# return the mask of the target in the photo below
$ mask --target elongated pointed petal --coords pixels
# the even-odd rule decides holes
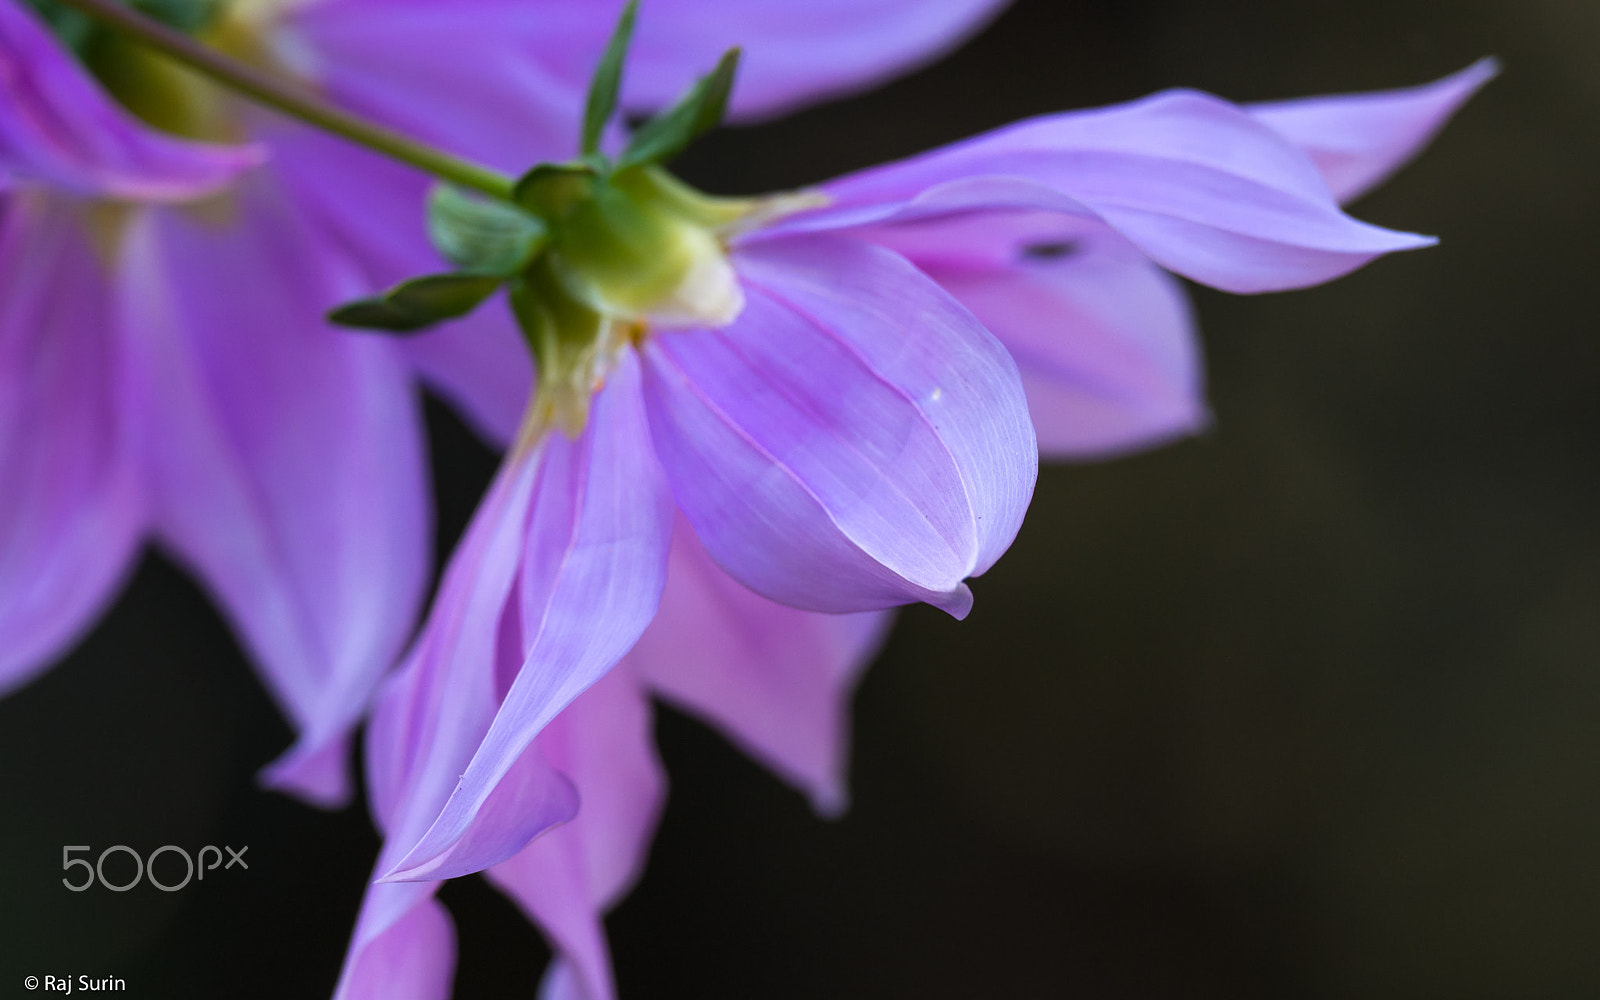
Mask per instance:
[[[185,200],[213,192],[263,160],[263,150],[184,141],[150,130],[111,100],[23,3],[0,3],[0,171],[86,195],[145,200]]]
[[[1309,154],[1339,201],[1348,203],[1377,186],[1418,154],[1459,108],[1500,71],[1497,62],[1485,58],[1457,73],[1419,87],[1387,91],[1320,97],[1245,106],[1251,115]]]
[[[0,485],[0,671],[0,694],[28,680],[73,642],[112,595],[134,556],[144,518],[144,507],[122,395],[121,347],[110,324],[110,300],[104,263],[94,256],[82,218],[62,202],[12,193],[0,195]]]
[[[566,972],[550,972],[546,989],[556,989],[563,976],[571,976],[566,995],[587,1000],[613,1000],[615,993],[603,923],[604,912],[632,885],[642,867],[665,794],[665,775],[654,749],[649,701],[638,681],[624,663],[609,673],[564,709],[539,735],[535,744],[546,761],[570,779],[578,789],[581,805],[576,818],[536,839],[514,857],[488,870],[488,877],[507,894],[543,929]]]
[[[680,519],[674,538],[661,610],[625,661],[655,692],[719,729],[737,745],[808,794],[819,812],[833,816],[845,808],[849,701],[855,682],[886,636],[893,615],[882,611],[840,615],[806,612],[770,601],[738,583],[714,563],[687,523]]]
[[[1042,455],[1058,459],[1099,458],[1157,444],[1202,428],[1207,420],[1199,343],[1192,310],[1181,285],[1120,238],[1095,225],[1057,215],[1034,213],[1003,217],[984,215],[872,229],[870,237],[902,252],[967,306],[1010,352],[1020,368]]]
[[[1256,292],[1306,286],[1339,277],[1384,253],[1430,245],[1433,239],[1369,226],[1342,213],[1308,155],[1240,109],[1217,98],[1189,91],[1169,91],[1126,105],[1030,120],[895,164],[869,169],[823,185],[831,206],[782,221],[766,235],[992,211],[1049,210],[1103,223],[1167,269],[1230,292]]]
[[[734,118],[746,120],[776,115],[810,102],[865,89],[939,57],[978,30],[1005,5],[1005,0],[811,0],[802,4],[784,0],[654,0],[641,6],[639,28],[625,83],[627,105],[648,110],[666,106],[728,49],[739,46],[746,54],[730,107]]]
[[[749,301],[737,321],[722,329],[673,331],[648,344],[646,390],[654,438],[680,506],[716,562],[749,588],[786,605],[825,612],[873,610],[923,599],[963,617],[972,600],[963,580],[986,570],[1015,536],[1036,475],[1036,447],[1014,363],[971,315],[902,258],[884,249],[833,237],[807,237],[753,243],[735,256]]]
[[[372,689],[400,652],[426,581],[429,521],[418,411],[403,368],[382,340],[340,333],[322,323],[322,312],[349,285],[338,255],[323,247],[261,176],[228,207],[236,217],[220,220],[158,209],[130,234],[121,259],[129,341],[140,344],[142,407],[149,416],[147,459],[152,470],[156,525],[160,536],[214,593],[302,737],[299,744],[267,777],[316,801],[337,803],[347,795],[344,755],[328,745],[343,740],[368,703]]]
[[[506,860],[524,845],[495,831],[504,821],[493,807],[508,774],[550,720],[622,658],[654,615],[663,585],[671,525],[671,501],[652,449],[639,389],[639,365],[630,352],[622,357],[595,400],[585,432],[575,441],[550,433],[537,448],[538,482],[527,503],[528,519],[517,591],[522,659],[491,727],[431,829],[385,877],[391,879],[441,879],[469,873]]]
[[[514,673],[521,663],[520,621],[515,593],[530,501],[539,476],[539,463],[524,453],[512,456],[495,479],[447,566],[430,614],[406,662],[385,684],[366,734],[367,779],[373,814],[386,839],[375,876],[388,871],[431,826],[491,725],[504,688],[502,678]],[[345,963],[335,1000],[376,1000],[383,995],[385,956],[406,940],[405,925],[415,910],[429,903],[439,884],[435,881],[376,882],[369,885]],[[572,818],[578,806],[575,787],[545,763],[536,747],[512,765],[517,776],[508,784],[521,814],[509,818],[509,835],[521,837],[513,852],[542,831]]]

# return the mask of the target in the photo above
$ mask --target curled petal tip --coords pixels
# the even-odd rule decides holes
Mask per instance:
[[[967,584],[961,583],[947,593],[930,598],[927,602],[949,614],[957,620],[964,620],[971,612],[974,602],[973,594]]]

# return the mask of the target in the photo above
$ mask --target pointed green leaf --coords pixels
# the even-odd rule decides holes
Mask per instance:
[[[328,314],[328,319],[338,325],[395,332],[419,331],[438,322],[466,315],[496,291],[502,281],[499,277],[456,273],[420,277],[400,283],[379,296],[354,301],[336,308]]]
[[[740,56],[740,49],[734,48],[725,53],[714,70],[696,82],[672,108],[648,122],[635,132],[616,165],[617,171],[638,165],[662,162],[676,155],[697,137],[718,125],[724,116]]]
[[[428,325],[402,312],[392,305],[382,295],[348,302],[329,311],[326,318],[334,324],[353,328],[394,332],[408,332],[419,331]]]
[[[626,55],[631,39],[637,12],[637,0],[629,0],[624,9],[591,81],[585,109],[581,149],[584,154],[598,153],[600,138],[615,109]]]
[[[427,209],[427,223],[430,240],[443,256],[465,271],[482,275],[509,276],[527,266],[543,247],[549,233],[540,220],[506,203],[471,196],[450,185],[440,184],[430,194]]]

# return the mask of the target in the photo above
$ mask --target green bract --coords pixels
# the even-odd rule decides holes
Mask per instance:
[[[396,332],[416,332],[441,321],[466,315],[496,291],[503,280],[500,276],[482,276],[463,273],[450,273],[420,277],[402,282],[378,296],[354,301],[334,309],[328,316],[332,322],[343,325]]]
[[[431,191],[427,208],[427,223],[430,240],[441,255],[464,271],[475,274],[508,277],[522,270],[533,260],[547,239],[547,229],[539,218],[515,206],[467,194],[449,184],[440,184]]]

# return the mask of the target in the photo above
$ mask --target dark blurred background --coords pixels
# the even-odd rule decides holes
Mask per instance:
[[[1506,70],[1410,169],[1354,209],[1377,224],[1441,235],[1439,248],[1393,257],[1323,289],[1245,299],[1197,291],[1217,423],[1211,435],[1110,464],[1047,468],[1017,546],[977,587],[977,611],[963,624],[923,607],[907,611],[857,698],[852,812],[832,823],[698,724],[664,710],[657,725],[673,793],[645,879],[610,921],[623,998],[1569,998],[1600,996],[1600,347],[1594,316],[1600,229],[1600,6],[1590,0],[1062,0],[1025,0],[945,61],[864,97],[711,139],[681,164],[688,177],[725,192],[788,187],[938,144],[1033,113],[1121,101],[1176,84],[1252,100],[1423,83],[1493,53]],[[377,845],[361,807],[330,816],[256,789],[252,775],[288,743],[288,733],[207,603],[182,575],[152,556],[109,616],[65,663],[0,706],[0,995],[21,995],[23,974],[117,975],[133,997],[326,997]],[[70,893],[59,885],[61,844],[248,844],[251,867],[178,892]],[[535,931],[479,879],[446,890],[462,936],[457,998],[530,997],[546,953]],[[459,532],[494,461],[440,407],[432,407],[444,545]]]

